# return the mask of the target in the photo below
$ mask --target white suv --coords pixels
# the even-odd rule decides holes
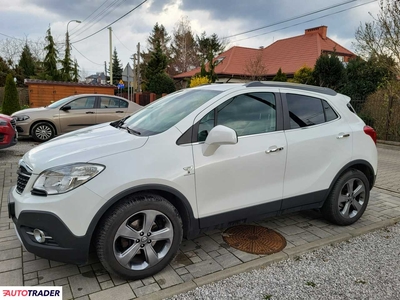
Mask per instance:
[[[24,155],[20,162],[17,186],[11,189],[9,196],[9,211],[18,234],[27,250],[48,259],[81,264],[87,261],[90,245],[94,245],[100,260],[107,270],[124,278],[137,279],[152,275],[163,269],[177,253],[182,237],[191,238],[206,229],[230,226],[234,224],[305,209],[320,209],[327,219],[339,225],[350,225],[360,218],[366,208],[377,171],[376,133],[357,116],[349,103],[350,99],[329,89],[311,86],[270,82],[254,82],[246,84],[208,85],[179,91],[154,102],[124,120],[95,126],[64,135],[38,146]]]

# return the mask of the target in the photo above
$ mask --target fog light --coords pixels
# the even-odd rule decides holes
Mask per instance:
[[[43,231],[38,229],[34,229],[33,234],[33,235],[35,239],[38,243],[44,243],[46,239],[46,237]]]

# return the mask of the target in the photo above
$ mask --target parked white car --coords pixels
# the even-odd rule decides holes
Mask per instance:
[[[17,186],[11,189],[9,196],[9,210],[19,236],[27,250],[47,259],[81,264],[87,261],[90,244],[94,244],[100,260],[107,270],[124,278],[135,279],[148,277],[162,270],[177,253],[182,237],[191,238],[206,229],[230,226],[234,224],[305,209],[320,209],[327,219],[339,225],[349,225],[358,220],[365,211],[377,171],[376,133],[357,116],[349,103],[350,99],[329,89],[312,86],[271,82],[254,82],[246,84],[214,84],[178,91],[153,103],[126,119],[83,129],[63,135],[37,147],[24,155],[19,166]]]

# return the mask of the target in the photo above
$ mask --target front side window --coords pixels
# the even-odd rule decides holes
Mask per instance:
[[[290,120],[290,128],[292,129],[310,126],[320,124],[331,121],[337,118],[338,116],[329,104],[324,100],[317,98],[302,95],[292,94],[286,94]]]
[[[70,102],[68,105],[71,106],[71,110],[82,109],[90,109],[94,108],[95,101],[95,97],[94,96],[92,97],[86,97],[80,98]]]
[[[223,125],[233,129],[236,131],[238,136],[243,136],[264,133],[271,132],[276,130],[276,101],[273,93],[250,93],[237,96],[228,100],[202,118],[199,123],[198,136],[198,141],[204,141],[206,138],[210,130],[216,125]]]
[[[221,93],[221,91],[200,89],[186,89],[173,93],[158,100],[147,106],[131,116],[124,122],[124,126],[127,126],[138,134],[147,136],[157,134],[167,130],[176,124],[196,109],[198,108],[214,97]]]

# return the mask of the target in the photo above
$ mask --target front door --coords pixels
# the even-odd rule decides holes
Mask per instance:
[[[60,109],[59,114],[61,133],[66,133],[75,130],[79,129],[96,124],[95,120],[96,116],[95,115],[96,111],[95,106],[95,96],[86,96],[75,99],[67,104],[71,108],[67,110]]]
[[[257,92],[238,95],[222,103],[208,113],[198,116],[198,123],[194,127],[197,132],[198,143],[193,144],[197,201],[201,228],[213,226],[222,223],[250,218],[259,215],[267,215],[280,209],[282,194],[286,155],[286,141],[284,133],[279,127],[280,122],[279,117],[280,100],[274,93]],[[216,125],[223,125],[234,129],[238,136],[238,143],[234,145],[222,145],[210,156],[203,155],[203,143],[209,132]]]

